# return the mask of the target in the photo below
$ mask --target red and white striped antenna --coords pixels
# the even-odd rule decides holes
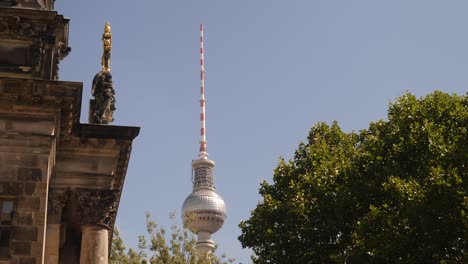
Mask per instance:
[[[200,146],[199,159],[207,159],[208,157],[207,149],[206,132],[206,125],[205,104],[206,102],[205,97],[205,93],[204,78],[205,74],[204,63],[204,36],[203,32],[204,32],[203,24],[200,24],[200,67],[201,65],[200,74],[200,82],[201,80],[200,86],[201,90],[200,105],[200,120],[201,124],[200,135]]]

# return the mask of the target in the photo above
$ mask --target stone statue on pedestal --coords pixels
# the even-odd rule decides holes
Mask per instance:
[[[110,24],[106,23],[103,36],[102,35],[103,45],[103,54],[101,60],[102,70],[95,75],[92,85],[92,94],[95,99],[92,99],[90,103],[90,109],[89,122],[96,124],[108,124],[113,121],[113,113],[115,110],[115,93],[113,85],[112,76],[110,72],[110,63],[112,44],[112,40]]]

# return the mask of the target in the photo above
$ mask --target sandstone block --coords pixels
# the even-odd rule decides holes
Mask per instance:
[[[38,230],[37,227],[15,227],[12,231],[12,238],[13,240],[26,241],[37,241],[38,234]]]
[[[18,199],[18,209],[27,209],[36,210],[40,209],[40,198],[36,197],[24,197]]]
[[[13,195],[18,195],[22,194],[23,184],[21,183],[2,182],[1,184],[0,182],[0,194]]]
[[[13,224],[18,225],[31,225],[33,222],[33,217],[31,212],[28,212],[16,211],[14,216],[13,219]]]
[[[10,247],[11,245],[11,251],[13,255],[20,255],[27,256],[31,254],[31,242],[20,242],[14,241],[16,242],[11,242]]]

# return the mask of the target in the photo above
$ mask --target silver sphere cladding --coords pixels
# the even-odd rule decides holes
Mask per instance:
[[[182,211],[184,224],[194,233],[203,232],[215,233],[217,231],[222,227],[226,218],[226,208],[224,200],[219,195],[213,191],[208,189],[200,189],[202,190],[197,190],[190,194],[185,200],[182,207]]]

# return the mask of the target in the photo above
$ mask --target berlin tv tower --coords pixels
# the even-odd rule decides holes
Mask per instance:
[[[205,102],[205,95],[204,78],[205,74],[204,63],[204,51],[203,26],[201,23],[200,28],[201,37],[200,39],[201,47],[200,52],[201,56],[200,63],[201,68],[200,72],[201,82],[200,113],[201,128],[200,131],[200,148],[197,160],[192,160],[192,171],[193,191],[185,200],[182,207],[182,217],[184,224],[188,227],[191,232],[198,235],[198,239],[196,243],[196,247],[199,252],[206,253],[211,253],[215,246],[214,242],[211,238],[211,235],[219,230],[223,225],[226,218],[226,208],[224,200],[215,192],[213,169],[216,163],[212,160],[208,159],[206,135]]]

